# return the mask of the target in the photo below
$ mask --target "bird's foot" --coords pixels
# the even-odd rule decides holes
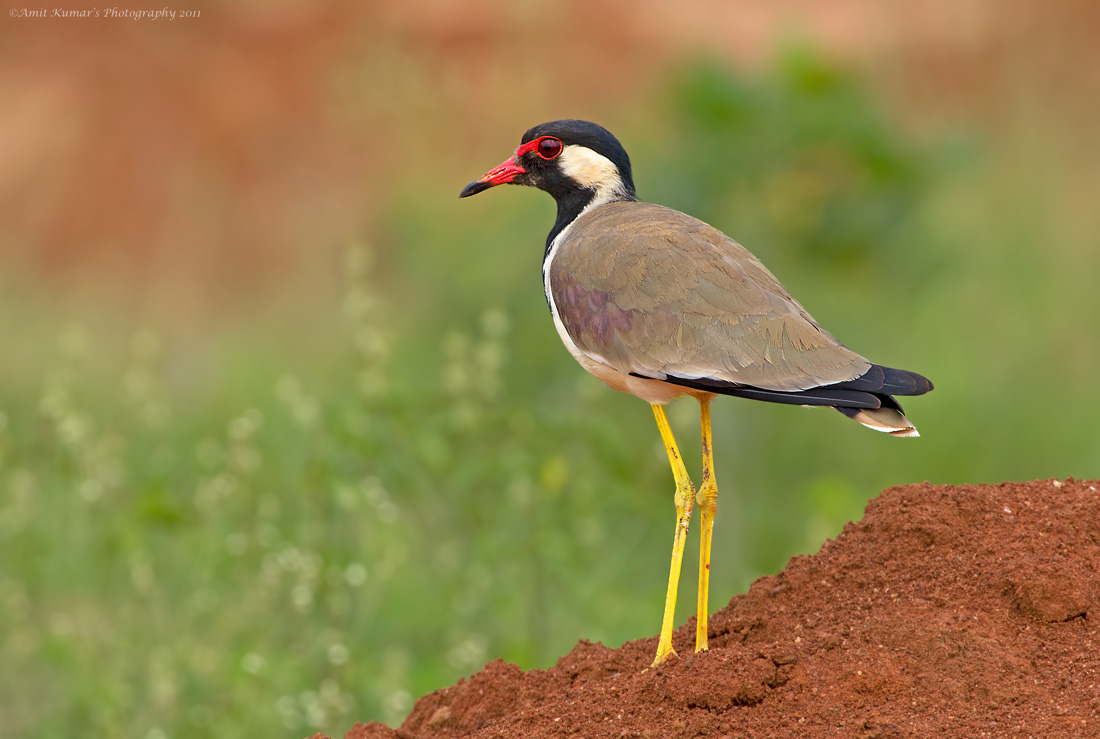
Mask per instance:
[[[657,653],[651,667],[656,667],[666,662],[669,658],[678,656],[676,652],[673,648],[670,643],[666,645],[662,643],[658,647]]]

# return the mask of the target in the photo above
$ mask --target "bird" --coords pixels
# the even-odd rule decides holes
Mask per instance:
[[[548,193],[557,203],[557,217],[546,240],[542,263],[543,288],[555,328],[570,354],[589,372],[613,389],[634,395],[650,403],[675,481],[674,501],[677,514],[668,584],[654,668],[676,655],[672,642],[677,590],[689,522],[695,504],[700,508],[701,530],[695,652],[706,651],[711,544],[718,492],[713,460],[710,401],[723,395],[774,403],[831,407],[868,428],[899,437],[919,436],[894,396],[918,396],[933,390],[932,382],[918,373],[877,365],[848,348],[822,328],[752,253],[713,226],[680,211],[638,200],[629,157],[619,140],[602,126],[585,120],[561,119],[527,129],[512,156],[461,190],[462,199],[503,184],[532,186]],[[702,478],[696,490],[680,454],[663,406],[687,394],[699,403],[702,444]]]

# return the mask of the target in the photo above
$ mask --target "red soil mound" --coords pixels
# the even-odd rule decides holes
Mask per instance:
[[[868,505],[863,521],[849,525],[815,555],[794,558],[782,573],[762,578],[710,619],[710,652],[692,655],[694,619],[677,631],[675,642],[681,656],[648,671],[657,639],[629,642],[618,650],[583,641],[551,669],[527,671],[497,660],[470,678],[421,698],[399,730],[373,723],[355,725],[345,739],[496,737],[857,737],[1100,737],[1100,483],[1071,480],[942,488],[926,484],[888,489]]]

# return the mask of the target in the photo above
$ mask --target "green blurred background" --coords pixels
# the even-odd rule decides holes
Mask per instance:
[[[596,119],[617,134],[633,157],[639,195],[704,218],[750,247],[834,335],[876,361],[928,374],[937,391],[905,403],[923,437],[905,442],[869,432],[834,413],[724,399],[715,406],[715,457],[721,490],[711,586],[715,609],[796,554],[814,552],[886,485],[1100,476],[1100,290],[1100,151],[1095,142],[1100,94],[1100,10],[1084,2],[727,2],[448,2],[224,3],[176,21],[2,18],[0,30],[0,538],[0,734],[16,738],[339,735],[356,720],[400,721],[416,698],[500,658],[545,668],[582,637],[616,645],[658,630],[673,526],[672,481],[648,407],[589,378],[559,345],[540,288],[540,259],[554,204],[538,191],[503,188],[460,203],[459,188],[509,155],[527,126],[561,116]],[[683,453],[698,477],[697,407],[687,400],[670,408]],[[692,613],[696,550],[688,549],[678,624]]]

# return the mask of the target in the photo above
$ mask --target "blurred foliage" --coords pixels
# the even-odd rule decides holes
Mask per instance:
[[[337,735],[355,719],[369,717],[398,722],[419,694],[469,673],[499,653],[527,664],[548,662],[590,623],[628,623],[629,604],[603,600],[595,587],[617,577],[618,558],[607,558],[608,544],[638,542],[622,518],[650,507],[630,489],[638,468],[658,472],[658,458],[642,466],[609,422],[581,428],[583,396],[544,397],[533,409],[505,389],[510,321],[500,310],[486,310],[473,328],[450,327],[437,345],[415,348],[432,356],[425,370],[405,371],[395,355],[420,339],[393,330],[388,303],[368,275],[371,251],[351,249],[337,341],[345,348],[327,370],[302,362],[307,376],[270,368],[230,346],[220,354],[225,368],[244,362],[248,389],[231,381],[198,397],[169,386],[173,361],[154,334],[138,332],[119,348],[76,326],[63,330],[36,394],[4,392],[0,424],[0,476],[6,493],[0,505],[0,536],[8,565],[0,574],[0,685],[7,731],[16,736],[71,736],[75,726],[102,736],[175,736],[207,731],[242,736],[323,729]],[[658,571],[661,557],[655,550],[644,557]],[[592,581],[575,582],[578,570],[597,574]]]
[[[648,168],[662,173],[661,179],[650,184],[656,202],[673,202],[708,222],[737,224],[738,233],[759,236],[764,243],[780,242],[789,259],[846,271],[866,263],[893,242],[926,185],[927,173],[934,163],[925,160],[916,144],[899,137],[864,85],[838,65],[806,50],[793,48],[780,56],[775,65],[759,77],[734,76],[722,62],[699,62],[684,69],[671,83],[670,127]]]
[[[366,246],[349,250],[339,304],[321,301],[310,321],[283,321],[286,307],[182,348],[156,332],[66,315],[47,297],[4,289],[0,326],[12,338],[0,392],[0,714],[15,737],[119,737],[340,735],[355,719],[400,720],[415,698],[499,658],[545,668],[582,637],[615,644],[657,632],[674,523],[671,476],[646,404],[607,390],[577,367],[555,336],[540,288],[542,245],[554,208],[542,192],[503,188],[460,203],[461,184],[415,173],[391,186],[378,210],[389,214]],[[724,399],[715,409],[716,474],[721,488],[711,580],[715,607],[795,554],[814,551],[886,485],[1098,474],[1095,371],[1100,356],[1093,330],[1100,322],[1091,211],[1072,211],[1058,196],[1070,167],[1048,158],[1043,177],[1012,143],[963,171],[898,133],[855,76],[805,53],[790,55],[758,77],[739,76],[710,62],[688,67],[659,92],[663,113],[608,123],[632,153],[641,196],[705,217],[753,249],[830,331],[876,361],[925,372],[938,384],[935,393],[906,403],[924,438],[900,441],[867,431],[831,412]],[[698,473],[697,408],[687,400],[669,409],[685,457]],[[685,566],[678,623],[691,616],[696,573]],[[1053,384],[1073,401],[1054,402]]]

